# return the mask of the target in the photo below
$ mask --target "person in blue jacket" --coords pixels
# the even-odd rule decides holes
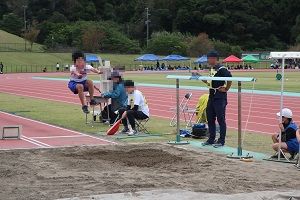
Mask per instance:
[[[283,122],[279,123],[279,128],[281,132],[281,143],[280,147],[283,152],[288,152],[292,155],[290,159],[293,159],[296,154],[298,153],[299,149],[299,143],[296,136],[296,133],[298,129],[298,126],[294,123],[292,119],[293,115],[291,110],[287,108],[283,108],[285,109],[282,109],[282,121]],[[276,133],[272,135],[273,144],[272,147],[277,153],[278,152],[279,146],[279,134]],[[276,153],[276,154],[271,157],[273,158],[277,158],[278,154]],[[280,117],[280,113],[281,112],[277,113],[277,116]],[[283,157],[283,154],[279,156]]]
[[[113,82],[113,91],[111,92],[102,93],[101,96],[105,98],[111,98],[111,103],[112,104],[108,105],[108,109],[107,108],[107,107],[104,108],[101,114],[104,120],[108,118],[108,115],[107,110],[108,110],[109,110],[110,124],[113,124],[118,116],[118,114],[116,114],[116,111],[118,111],[123,108],[123,109],[126,108],[127,104],[127,95],[122,78],[122,77],[118,71],[113,71],[111,75],[111,78]]]

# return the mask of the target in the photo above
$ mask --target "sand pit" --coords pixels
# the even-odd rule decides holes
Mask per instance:
[[[79,147],[56,149],[47,149],[4,151],[0,151],[0,176],[1,186],[0,195],[1,199],[54,199],[103,194],[134,192],[158,189],[182,189],[197,192],[228,194],[274,190],[287,191],[300,189],[300,173],[293,165],[258,161],[250,163],[227,159],[222,155],[216,155],[200,150],[195,151],[180,149],[168,145],[152,144],[140,144],[138,145],[115,145],[91,147]],[[279,174],[281,181],[277,181]]]

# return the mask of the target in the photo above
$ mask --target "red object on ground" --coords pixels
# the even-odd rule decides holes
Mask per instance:
[[[243,61],[239,58],[233,55],[230,55],[230,56],[224,59],[223,62],[226,62],[224,63],[229,62],[233,63],[236,62],[241,62]]]
[[[116,122],[115,123],[107,132],[107,135],[112,135],[116,134],[119,129],[121,121],[121,119],[120,119]]]

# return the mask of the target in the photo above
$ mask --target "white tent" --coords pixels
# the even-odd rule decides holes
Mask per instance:
[[[300,52],[271,52],[270,54],[270,58],[273,59],[282,59],[282,65],[281,70],[282,68],[281,76],[282,74],[281,83],[281,91],[280,108],[280,116],[279,123],[281,123],[282,113],[283,106],[283,102],[284,84],[284,80],[285,80],[284,76],[284,72],[285,60],[288,59],[293,59],[300,58]],[[279,134],[279,145],[281,144],[281,131]],[[279,146],[278,156],[278,161],[280,158],[280,150],[281,146]]]

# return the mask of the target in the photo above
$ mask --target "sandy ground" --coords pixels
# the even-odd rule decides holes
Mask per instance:
[[[115,145],[91,147],[80,147],[53,149],[20,150],[10,151],[0,151],[0,180],[1,184],[0,199],[55,199],[102,194],[134,192],[158,189],[181,189],[198,192],[230,194],[259,191],[268,191],[277,190],[281,191],[300,190],[300,173],[293,165],[278,163],[257,161],[249,163],[228,159],[223,155],[217,155],[201,150],[196,151],[180,149],[171,146],[159,144],[140,144],[136,145]]]

